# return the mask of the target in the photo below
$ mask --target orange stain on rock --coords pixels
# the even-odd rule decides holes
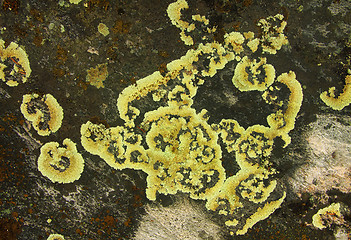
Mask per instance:
[[[117,221],[113,218],[114,217],[109,215],[104,217],[104,222],[106,226],[108,226],[113,227],[115,225],[115,221]]]
[[[7,10],[16,13],[14,14],[18,14],[18,12],[20,5],[20,1],[18,0],[4,0],[2,4],[2,8],[3,10]]]
[[[126,227],[130,227],[131,222],[131,218],[128,218],[124,223],[124,224]]]
[[[124,34],[128,33],[130,28],[130,24],[125,22],[121,20],[117,20],[115,23],[115,24],[112,29],[113,32],[116,33],[120,33]]]
[[[1,239],[7,239],[5,240],[12,239],[17,239],[18,234],[22,232],[21,226],[18,222],[12,219],[6,218],[0,218],[0,233]]]
[[[16,219],[18,218],[19,214],[16,212],[12,212],[11,216]]]
[[[76,230],[76,233],[80,235],[81,237],[83,234],[83,233],[78,227]]]

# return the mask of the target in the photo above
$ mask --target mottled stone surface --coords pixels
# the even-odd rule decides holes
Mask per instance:
[[[133,1],[87,0],[72,5],[68,1],[0,0],[0,37],[8,46],[12,41],[17,43],[27,52],[32,72],[27,82],[12,88],[1,82],[0,90],[0,239],[46,239],[52,233],[62,234],[67,239],[132,239],[145,229],[158,229],[149,222],[162,216],[162,206],[172,214],[182,215],[174,196],[157,195],[156,206],[145,198],[146,173],[127,169],[119,171],[112,169],[100,158],[85,151],[80,142],[80,127],[85,122],[103,123],[106,127],[124,125],[117,112],[117,98],[122,90],[156,71],[165,72],[166,64],[183,56],[190,47],[183,44],[179,39],[179,30],[172,25],[165,12],[172,0],[137,0]],[[291,133],[292,143],[286,148],[281,148],[282,143],[277,140],[271,158],[279,172],[276,178],[280,187],[287,189],[287,198],[281,207],[267,219],[256,224],[246,235],[231,237],[225,227],[221,218],[201,208],[203,201],[198,201],[189,208],[200,220],[192,222],[199,239],[332,239],[342,231],[350,232],[350,213],[345,212],[346,223],[340,228],[335,224],[326,229],[318,230],[310,226],[314,214],[329,203],[340,202],[350,209],[350,157],[348,135],[350,123],[344,116],[350,116],[351,106],[346,107],[341,111],[335,111],[326,106],[319,98],[320,93],[333,86],[341,92],[345,75],[350,74],[351,28],[350,2],[345,0],[335,1],[318,0],[298,1],[282,0],[278,1],[250,0],[227,1],[223,0],[189,0],[190,11],[183,14],[200,14],[208,16],[211,25],[218,28],[213,40],[223,42],[224,33],[235,31],[253,31],[260,34],[256,24],[259,19],[279,13],[284,15],[288,24],[284,32],[290,42],[275,55],[267,58],[279,74],[293,70],[303,88],[304,96],[302,107],[297,117],[295,128]],[[266,124],[266,115],[271,111],[258,92],[243,93],[234,87],[231,80],[234,73],[235,63],[231,63],[200,87],[192,105],[198,111],[206,107],[211,117],[208,123],[217,123],[224,118],[235,119],[245,128],[254,124]],[[50,141],[62,142],[66,137],[72,139],[85,160],[84,172],[78,181],[68,184],[54,184],[38,171],[37,161],[41,146]],[[22,96],[29,93],[52,94],[65,111],[61,129],[47,137],[38,135],[20,112]],[[103,88],[98,88],[86,81],[87,70],[100,64],[106,64],[109,73]],[[238,172],[238,166],[231,162],[232,155],[224,151],[222,162],[228,176]],[[109,29],[110,34],[105,37],[98,32],[97,27],[102,21]],[[209,235],[207,226],[200,223],[210,223],[216,231]],[[326,176],[330,171],[334,174],[331,182]],[[196,41],[202,38],[199,32]]]

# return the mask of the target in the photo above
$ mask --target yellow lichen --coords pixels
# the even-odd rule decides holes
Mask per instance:
[[[219,145],[217,145],[217,136],[211,128],[201,116],[195,113],[195,110],[183,107],[181,111],[174,108],[160,108],[157,110],[146,114],[144,121],[151,125],[146,137],[146,141],[148,145],[147,155],[151,164],[153,164],[155,173],[149,176],[147,194],[150,199],[156,199],[156,192],[167,194],[175,194],[177,191],[188,192],[193,199],[204,199],[208,196],[217,191],[224,181],[225,173],[220,161],[221,155],[221,151]],[[198,162],[196,169],[193,168],[194,164]]]
[[[269,180],[269,175],[273,173],[274,170],[267,170],[264,165],[269,163],[260,162],[262,158],[268,158],[273,148],[273,131],[269,128],[259,125],[255,125],[248,128],[236,141],[234,147],[237,162],[240,167],[240,171],[231,177],[227,178],[223,186],[217,194],[212,196],[210,200],[207,203],[207,208],[215,211],[223,208],[228,209],[228,213],[232,214],[242,208],[245,205],[241,199],[248,199],[256,204],[266,202],[271,193],[275,190],[277,182]],[[264,180],[269,183],[268,185],[262,184]],[[241,193],[237,196],[237,191]],[[231,221],[235,221],[234,217]]]
[[[11,42],[9,46],[5,49],[5,42],[0,39],[0,79],[4,82],[9,86],[17,86],[20,82],[25,83],[29,77],[31,73],[31,69],[29,63],[28,57],[25,51],[20,47],[19,47],[17,43]]]
[[[215,42],[204,45],[200,44],[198,50],[199,54],[204,54],[209,55],[209,58],[210,62],[208,68],[208,70],[202,70],[201,75],[204,77],[208,77],[206,76],[212,77],[216,74],[218,69],[223,69],[228,62],[234,60],[234,53],[225,49],[225,47],[218,43]]]
[[[78,4],[83,0],[70,0],[68,1],[72,4]]]
[[[266,219],[269,215],[273,213],[277,208],[279,208],[285,198],[286,194],[284,192],[284,195],[279,199],[275,201],[270,202],[265,204],[264,207],[260,208],[252,215],[248,218],[243,228],[237,231],[236,234],[241,235],[245,234],[249,228],[250,228],[259,221]]]
[[[48,94],[41,96],[37,94],[27,94],[23,96],[23,100],[20,108],[22,113],[27,120],[32,122],[33,127],[37,131],[39,135],[44,136],[50,135],[51,133],[55,133],[61,126],[62,121],[63,117],[63,111],[62,107],[58,104],[57,100],[50,94]]]
[[[220,158],[220,149],[216,142],[217,137],[211,128],[201,116],[196,114],[194,110],[185,108],[180,111],[174,108],[161,108],[156,111],[150,112],[145,116],[144,122],[144,126],[149,129],[146,140],[149,149],[145,150],[140,144],[141,139],[140,135],[132,134],[128,140],[125,128],[119,127],[106,129],[101,125],[96,125],[89,122],[83,125],[81,129],[82,139],[82,144],[86,150],[103,158],[108,164],[117,169],[130,168],[143,170],[149,174],[147,180],[148,184],[148,188],[146,192],[148,198],[152,200],[156,200],[156,192],[167,194],[174,194],[178,191],[189,192],[192,198],[197,199],[204,199],[206,195],[217,190],[216,187],[222,184],[224,177],[224,170],[221,165]],[[191,168],[196,161],[202,162],[195,171]],[[191,139],[197,136],[197,142]],[[177,117],[173,116],[177,111]]]
[[[290,93],[288,100],[288,105],[284,112],[281,110],[279,110],[275,113],[271,114],[267,117],[267,121],[269,125],[275,132],[276,136],[280,136],[285,142],[286,147],[291,141],[291,140],[288,134],[294,127],[296,118],[302,104],[303,96],[302,88],[300,84],[296,79],[296,76],[294,72],[290,71],[289,73],[283,73],[277,78],[277,82],[284,84],[288,89]]]
[[[255,203],[258,203],[263,202],[267,200],[269,196],[274,190],[276,188],[277,182],[276,180],[271,181],[267,187],[264,186],[264,180],[268,177],[261,173],[262,174],[258,174],[252,178],[250,178],[240,183],[242,184],[238,187],[238,188],[242,197],[247,199]]]
[[[256,52],[258,48],[260,42],[259,39],[256,38],[247,42],[247,46],[249,47],[252,52]]]
[[[237,54],[241,53],[244,50],[242,46],[245,40],[244,36],[241,33],[237,32],[229,32],[231,33],[226,33],[224,37],[225,42],[227,49],[229,46],[233,48],[233,51]]]
[[[288,44],[288,41],[286,37],[283,33],[285,28],[287,24],[287,22],[283,20],[284,16],[281,14],[276,14],[278,15],[267,17],[269,18],[259,20],[258,24],[261,28],[263,32],[263,34],[260,40],[261,41],[262,49],[264,53],[276,54],[277,51],[281,49],[282,46]],[[280,23],[278,26],[277,22]]]
[[[202,22],[206,25],[210,24],[209,23],[209,20],[204,16],[202,16],[198,14],[194,15],[192,15],[192,19],[195,21]]]
[[[345,78],[345,85],[343,91],[340,95],[336,97],[335,94],[335,87],[330,88],[329,90],[322,93],[321,93],[320,97],[323,102],[330,107],[335,110],[341,110],[345,107],[349,105],[351,102],[351,75],[347,75]]]
[[[65,240],[63,235],[57,234],[52,234],[46,239],[49,240]]]
[[[182,20],[181,19],[181,10],[186,9],[188,8],[188,4],[186,0],[179,0],[175,2],[170,4],[167,9],[168,16],[170,19],[173,25],[177,26],[179,28],[186,28],[190,25],[188,23]]]
[[[81,142],[84,148],[91,153],[99,155],[102,158],[112,167],[116,169],[132,168],[143,169],[147,172],[148,166],[148,161],[145,155],[145,151],[141,145],[140,147],[141,136],[132,132],[126,131],[128,130],[123,127],[106,128],[103,124],[95,124],[88,122],[82,125],[81,130]]]
[[[38,168],[41,173],[45,176],[49,178],[52,182],[65,183],[70,183],[79,179],[83,171],[84,165],[84,160],[81,155],[77,151],[76,144],[69,139],[65,139],[63,142],[63,147],[59,147],[59,143],[55,142],[51,142],[47,143],[41,147],[40,154],[38,161]]]
[[[167,82],[169,78],[164,77],[157,71],[152,74],[138,81],[138,85],[132,85],[122,91],[119,96],[119,101],[117,102],[117,106],[119,110],[120,117],[126,122],[127,126],[134,127],[134,123],[133,120],[139,115],[140,111],[137,109],[129,106],[132,102],[140,98],[144,97],[150,92],[157,90],[159,86]]]
[[[276,137],[281,137],[287,145],[290,141],[289,133],[294,127],[294,122],[302,102],[302,90],[293,72],[285,73],[276,78],[274,67],[267,63],[265,56],[253,60],[244,54],[252,54],[261,46],[264,54],[277,52],[287,40],[283,33],[286,24],[281,14],[258,21],[263,30],[261,38],[255,38],[252,32],[243,33],[235,32],[227,33],[224,37],[224,42],[205,42],[210,38],[205,36],[201,42],[183,56],[167,64],[167,68],[163,75],[157,71],[123,90],[118,99],[117,106],[121,119],[125,121],[125,125],[110,128],[89,122],[81,126],[81,143],[88,152],[98,155],[115,169],[131,168],[141,170],[148,174],[146,194],[149,200],[155,200],[158,194],[175,194],[179,192],[189,193],[191,198],[205,200],[207,209],[214,211],[225,219],[227,227],[238,234],[243,234],[257,222],[268,217],[283,201],[286,194],[279,187],[278,181],[271,177],[278,172],[271,165],[270,158]],[[274,105],[275,112],[267,116],[267,125],[254,125],[244,129],[235,119],[223,119],[218,123],[208,124],[209,114],[205,109],[196,111],[192,105],[200,85],[215,75],[231,61],[240,61],[237,65],[232,83],[241,91],[263,91],[262,96],[266,103]],[[204,30],[209,23],[206,17],[198,15],[192,15],[193,24],[182,19],[182,11],[188,8],[187,0],[179,0],[169,5],[167,12],[173,24],[181,30],[181,39],[188,45],[194,45],[191,35],[197,26],[202,24]],[[229,154],[233,154],[233,162],[240,167],[234,176],[226,177],[222,161],[222,151],[219,141],[223,143]],[[278,94],[282,88],[289,91],[288,95]],[[148,108],[140,107],[140,102],[147,101]],[[215,28],[210,31],[203,30],[205,34],[212,34]],[[273,26],[276,21],[279,25]]]
[[[229,153],[234,151],[235,149],[235,143],[238,138],[242,135],[244,134],[245,130],[243,127],[241,127],[237,121],[230,119],[224,119],[218,124],[214,124],[213,123],[212,128],[216,130],[221,136],[222,141],[225,143],[226,148]]]
[[[273,66],[269,64],[266,64],[266,58],[261,58],[257,63],[257,59],[251,60],[246,56],[236,65],[234,76],[232,80],[234,85],[241,91],[250,91],[254,90],[263,91],[267,89],[273,82],[275,78],[275,70]]]
[[[340,203],[332,203],[331,205],[322,209],[319,209],[317,213],[312,217],[312,224],[316,227],[320,229],[322,229],[326,228],[325,224],[323,222],[323,216],[328,214],[333,215],[335,215],[339,217],[341,216],[340,207]]]
[[[167,9],[167,13],[173,25],[174,25],[181,30],[180,35],[180,39],[187,45],[194,45],[194,40],[192,36],[189,34],[195,30],[198,23],[202,23],[204,28],[203,29],[204,32],[209,33],[213,33],[216,31],[216,27],[212,27],[212,28],[205,26],[209,25],[209,20],[204,16],[198,15],[200,14],[192,15],[191,18],[192,22],[189,22],[181,19],[182,17],[182,10],[188,9],[189,8],[188,4],[186,0],[179,0],[175,2],[170,4]],[[208,37],[203,35],[203,39],[208,39]]]
[[[181,40],[187,45],[193,45],[194,43],[192,37],[185,34],[186,30],[188,32],[194,29],[195,26],[188,23],[188,22],[181,20],[181,10],[186,9],[189,7],[187,1],[185,0],[179,0],[173,3],[172,3],[168,6],[167,11],[169,17],[173,25],[177,26],[181,31],[180,36],[181,36]]]
[[[91,68],[87,70],[87,72],[86,81],[90,83],[90,85],[94,86],[98,88],[104,88],[104,84],[103,83],[106,79],[108,77],[108,73],[107,64],[100,64],[95,67],[96,68]]]
[[[106,37],[108,34],[109,36],[110,31],[109,33],[109,28],[103,23],[99,23],[98,28],[98,32],[101,34]]]

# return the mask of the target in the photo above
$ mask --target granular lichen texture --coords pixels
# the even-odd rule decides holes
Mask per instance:
[[[61,126],[63,117],[63,111],[62,107],[58,104],[57,100],[50,94],[46,94],[42,96],[38,94],[34,93],[32,94],[27,94],[23,96],[23,100],[20,108],[23,115],[28,121],[32,122],[32,125],[39,135],[44,136],[49,135],[58,131]]]
[[[351,75],[347,75],[345,78],[345,85],[342,93],[338,96],[335,95],[335,87],[331,87],[328,91],[321,93],[320,97],[323,102],[330,107],[335,110],[341,110],[345,107],[349,105],[351,102]]]
[[[167,64],[167,71],[163,76],[159,71],[137,81],[135,85],[125,88],[118,97],[117,106],[121,118],[125,121],[125,125],[106,129],[102,124],[94,124],[90,122],[83,124],[81,130],[83,147],[89,152],[100,156],[111,166],[117,169],[129,168],[143,171],[148,174],[146,196],[151,200],[157,200],[157,194],[175,194],[179,192],[189,193],[191,198],[205,200],[207,209],[224,216],[227,225],[233,234],[244,234],[257,222],[266,218],[280,206],[286,196],[285,192],[281,192],[272,177],[276,172],[269,160],[275,138],[280,137],[287,146],[290,142],[289,132],[294,128],[294,122],[302,102],[302,89],[293,72],[283,73],[275,79],[275,69],[265,58],[253,59],[251,48],[246,45],[254,39],[246,40],[240,32],[233,32],[224,36],[224,44],[208,41],[198,44],[197,48],[188,50],[184,56]],[[226,138],[222,140],[233,155],[233,160],[241,169],[233,176],[227,178],[221,161],[222,153],[218,140],[220,125],[208,123],[209,115],[206,109],[202,109],[198,114],[192,106],[199,87],[204,84],[205,77],[213,77],[230,62],[238,61],[233,80],[234,85],[241,91],[261,91],[267,103],[275,106],[275,111],[267,116],[268,127],[263,125],[254,125],[245,129],[232,119],[221,119],[235,124],[227,126],[225,131],[230,132],[237,131],[237,140],[226,143]],[[262,27],[264,33],[258,40],[262,46],[262,53],[274,54],[288,41],[282,33],[286,25],[282,15],[260,20],[258,26]],[[190,36],[185,36],[185,32],[190,33],[196,29],[195,24],[182,19],[181,9],[188,7],[185,0],[170,4],[167,12],[173,24],[182,30],[181,39],[188,45],[192,44]],[[138,106],[140,101],[152,94],[153,108],[145,111]],[[283,89],[289,94],[278,101],[270,96]],[[193,21],[199,21],[205,27],[207,22],[205,17],[192,16]],[[279,27],[269,28],[271,21],[278,21]],[[278,37],[270,37],[274,32],[278,32]],[[135,127],[141,130],[143,134],[135,132]],[[239,217],[238,213],[245,213],[245,217]],[[280,87],[267,89],[275,84]],[[244,48],[248,50],[245,57]]]
[[[93,68],[93,67],[87,70],[87,72],[86,81],[91,85],[96,87],[97,88],[103,88],[104,86],[104,82],[108,76],[108,73],[107,64],[100,64]]]
[[[52,182],[65,183],[70,183],[79,179],[84,168],[84,160],[81,155],[77,151],[76,144],[69,139],[65,139],[63,142],[63,146],[59,148],[59,143],[55,142],[51,142],[47,143],[41,147],[40,151],[40,155],[38,159],[38,169],[45,177],[49,178]]]
[[[64,240],[64,236],[63,236],[59,234],[52,234],[46,239],[49,240]]]
[[[24,50],[24,49],[20,47],[16,42],[12,42],[5,48],[5,42],[0,38],[0,79],[4,82],[9,86],[16,86],[20,83],[25,83],[30,76],[31,72],[30,64],[29,63],[28,56]]]
[[[99,23],[98,28],[98,32],[104,36],[106,37],[109,33],[109,28],[103,23]]]
[[[328,217],[330,222],[331,219],[328,215],[336,218],[341,216],[340,209],[340,203],[332,203],[331,205],[326,207],[322,209],[319,209],[317,213],[312,217],[313,221],[312,220],[313,225],[317,228],[322,229],[327,227],[325,222],[328,222]],[[323,219],[324,217],[324,221]]]
[[[251,240],[260,239],[346,239],[351,230],[350,176],[351,156],[351,59],[351,25],[349,19],[350,2],[346,0],[335,1],[317,0],[303,1],[275,0],[139,0],[131,1],[115,0],[62,0],[56,1],[0,0],[0,196],[0,230],[7,239],[132,239],[136,240],[185,239]]]

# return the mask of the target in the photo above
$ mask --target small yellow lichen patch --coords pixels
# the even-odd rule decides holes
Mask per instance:
[[[140,111],[136,108],[129,106],[131,102],[147,95],[148,93],[158,89],[160,85],[162,85],[170,79],[161,75],[159,71],[157,71],[152,74],[144,78],[139,80],[137,85],[132,85],[122,91],[118,99],[117,105],[121,118],[126,121],[127,126],[134,126],[133,120],[139,115]]]
[[[249,178],[244,181],[242,181],[238,188],[242,197],[247,199],[255,203],[258,203],[266,201],[269,196],[273,191],[276,188],[277,182],[276,180],[271,181],[269,185],[266,188],[264,185],[264,180],[267,180],[267,176],[263,174],[257,174],[255,177]]]
[[[72,4],[78,4],[83,0],[70,0],[68,1]]]
[[[135,134],[120,126],[111,128],[107,128],[101,124],[95,124],[88,122],[81,126],[81,142],[84,148],[90,153],[98,155],[108,163],[112,167],[116,169],[134,168],[138,169],[142,169],[146,172],[148,172],[148,161],[145,155],[143,147],[140,146],[141,138],[139,135]]]
[[[79,179],[83,171],[84,165],[84,160],[81,155],[77,151],[76,144],[69,139],[65,139],[63,142],[63,147],[59,147],[59,143],[55,142],[51,142],[47,143],[41,147],[41,151],[40,155],[38,159],[38,168],[41,173],[45,176],[49,178],[52,182],[65,183],[70,183]]]
[[[201,72],[204,77],[208,76],[212,77],[216,74],[218,69],[223,69],[228,62],[234,60],[234,53],[230,51],[228,51],[225,47],[218,43],[214,42],[211,43],[208,43],[204,45],[200,44],[197,51],[196,50],[197,54],[202,55],[208,54],[209,63],[208,68],[207,70],[202,70]]]
[[[204,16],[202,16],[198,14],[194,15],[192,15],[192,19],[195,21],[203,22],[206,26],[207,25],[209,24],[209,20]]]
[[[188,4],[186,0],[179,0],[173,3],[172,3],[168,6],[167,11],[169,17],[173,25],[177,26],[181,31],[180,36],[181,40],[187,45],[191,45],[195,44],[191,36],[187,36],[184,32],[189,32],[195,29],[195,25],[193,24],[189,24],[188,22],[181,20],[181,10],[186,9],[188,8]]]
[[[329,206],[319,210],[312,218],[313,221],[312,222],[314,226],[320,229],[322,229],[326,228],[326,227],[323,222],[323,216],[328,215],[335,215],[339,217],[341,216],[340,209],[340,203],[333,203]]]
[[[156,200],[156,192],[167,194],[175,194],[177,191],[188,192],[193,199],[204,199],[212,193],[217,191],[224,181],[224,170],[220,162],[221,152],[220,148],[217,142],[217,135],[200,115],[197,115],[193,109],[185,107],[181,110],[165,107],[146,114],[144,121],[151,125],[150,130],[146,136],[146,141],[149,149],[146,151],[155,172],[148,176],[148,189],[145,191],[149,199]]]
[[[63,111],[62,107],[58,104],[57,100],[50,94],[47,94],[41,97],[37,94],[27,94],[23,96],[23,100],[20,108],[22,113],[27,120],[32,122],[33,127],[37,131],[39,135],[44,136],[50,135],[52,133],[56,132],[61,126],[62,121],[63,117]]]
[[[193,38],[190,36],[186,35],[184,31],[183,30],[180,34],[180,37],[183,42],[187,45],[193,45],[194,43]]]
[[[351,75],[347,75],[345,79],[345,85],[342,93],[337,97],[335,95],[335,87],[330,88],[328,92],[326,91],[322,93],[321,93],[320,97],[323,102],[330,107],[335,110],[341,110],[345,107],[349,105],[351,102]]]
[[[278,98],[277,93],[282,89],[280,86],[276,86],[270,86],[267,90],[263,92],[262,97],[266,103],[273,105],[278,108],[282,107],[284,103],[284,101]]]
[[[252,165],[256,164],[256,159],[259,160],[264,157],[268,157],[273,149],[273,143],[274,133],[271,129],[261,125],[254,125],[247,128],[246,130],[236,142],[235,149],[237,161],[240,167],[244,169]],[[246,161],[250,159],[250,162]]]
[[[26,82],[31,73],[31,69],[29,63],[28,57],[25,51],[15,43],[11,42],[9,46],[5,49],[5,42],[0,39],[0,79],[4,82],[9,86],[17,86],[21,81],[22,83]]]
[[[161,100],[163,98],[164,98],[167,93],[168,92],[164,89],[159,89],[161,90],[158,90],[152,94],[152,97],[155,102],[157,102]]]
[[[231,119],[224,119],[218,124],[214,124],[213,123],[212,128],[220,134],[223,142],[225,143],[226,148],[229,153],[234,151],[235,143],[238,138],[245,132],[245,129],[239,125],[240,124],[236,121]]]
[[[258,38],[254,38],[256,39],[249,40],[247,43],[248,48],[249,47],[252,52],[256,52],[258,48],[260,42]]]
[[[260,40],[261,41],[263,53],[276,54],[277,50],[280,50],[282,46],[288,44],[288,42],[287,38],[283,33],[285,28],[287,24],[287,22],[283,20],[284,16],[280,14],[276,14],[278,15],[267,17],[269,18],[259,20],[258,24],[256,24],[262,28],[263,34]]]
[[[230,33],[226,33],[224,37],[224,40],[227,48],[230,46],[237,55],[243,51],[243,47],[242,44],[244,43],[245,39],[243,35],[241,33],[237,32],[232,32]]]
[[[63,235],[57,234],[52,234],[46,239],[49,240],[65,240]]]
[[[109,29],[104,23],[101,23],[98,25],[98,29],[99,33],[106,37],[110,32],[109,33]]]
[[[239,222],[239,221],[235,219],[233,220],[229,220],[225,222],[225,225],[228,226],[237,226]]]
[[[246,56],[236,66],[234,75],[232,80],[235,87],[236,87],[241,91],[249,91],[256,90],[263,91],[267,89],[274,81],[275,77],[275,70],[273,66],[269,64],[266,64],[266,58],[261,58],[257,63],[256,59],[251,60]]]
[[[108,77],[108,73],[107,64],[100,64],[95,67],[96,68],[91,68],[87,70],[87,72],[86,81],[90,83],[90,85],[94,86],[98,88],[104,88],[104,84],[103,83],[106,79]]]
[[[181,10],[186,9],[188,8],[188,4],[186,0],[179,0],[175,2],[170,4],[167,9],[168,16],[172,22],[172,24],[178,27],[179,28],[186,28],[190,25],[188,23],[180,19],[181,17]]]
[[[267,121],[269,125],[275,132],[276,136],[280,136],[285,142],[284,147],[288,145],[291,140],[288,134],[294,127],[296,118],[302,104],[303,96],[302,88],[300,84],[296,79],[296,76],[294,72],[290,71],[289,73],[284,73],[277,77],[277,82],[284,84],[288,89],[290,93],[288,100],[288,107],[284,111],[280,109],[275,113],[271,114],[267,117]]]
[[[284,193],[284,195],[279,199],[278,200],[267,203],[261,208],[260,208],[252,215],[246,220],[246,223],[243,228],[237,231],[236,234],[241,235],[245,234],[249,228],[250,228],[258,222],[265,219],[271,215],[276,209],[280,207],[286,196],[286,193]]]

